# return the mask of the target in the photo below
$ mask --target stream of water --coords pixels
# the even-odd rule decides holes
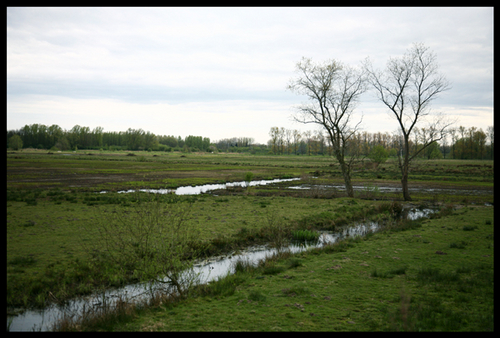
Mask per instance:
[[[223,183],[225,184],[210,184],[195,186],[185,186],[179,187],[175,189],[140,189],[139,191],[152,193],[156,193],[165,194],[174,193],[177,195],[195,195],[221,189],[226,189],[229,187],[239,187],[256,186],[272,184],[276,183],[300,180],[300,178],[293,178],[289,179],[284,179],[262,180],[250,181],[249,185],[246,181]],[[118,191],[118,193],[131,193],[137,190],[128,190]],[[100,193],[105,193],[108,191],[103,191]]]
[[[108,290],[103,294],[93,295],[69,301],[65,306],[52,305],[42,310],[28,310],[19,315],[7,317],[7,323],[10,331],[48,331],[56,321],[62,318],[64,314],[79,316],[86,307],[100,307],[104,301],[112,304],[114,299],[125,298],[129,301],[139,301],[149,298],[149,293],[145,284],[135,284],[117,289]],[[244,250],[210,258],[197,263],[194,268],[194,272],[199,274],[199,283],[208,283],[232,272],[234,263],[238,260],[242,259],[254,264],[263,259],[276,253],[276,249],[264,245],[249,247]],[[286,249],[294,253],[336,242],[350,237],[363,236],[370,232],[379,231],[380,225],[374,222],[368,222],[342,227],[334,232],[320,232],[320,239],[314,243],[292,244]],[[415,219],[428,216],[435,211],[431,209],[418,210],[414,209],[407,209],[407,219]]]

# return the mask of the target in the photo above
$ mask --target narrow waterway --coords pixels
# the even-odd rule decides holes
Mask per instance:
[[[286,182],[300,180],[300,178],[292,178],[290,179],[282,179],[262,180],[250,181],[249,183],[245,181],[224,183],[225,184],[210,184],[195,186],[182,186],[175,189],[139,189],[139,191],[153,193],[168,194],[172,193],[178,195],[195,195],[205,193],[216,190],[225,189],[229,187],[236,187],[259,186],[283,182]],[[136,190],[131,189],[129,190],[118,191],[118,193],[129,193],[136,192]],[[101,193],[107,193],[107,191],[101,191]]]
[[[64,314],[77,317],[88,307],[97,308],[106,303],[110,304],[115,300],[120,298],[129,301],[141,301],[149,298],[151,285],[141,284],[135,284],[118,289],[107,290],[103,293],[73,300],[64,306],[52,305],[42,310],[28,310],[17,316],[7,316],[7,324],[10,331],[49,331],[55,322],[62,318]],[[199,283],[207,283],[218,278],[223,277],[232,272],[234,263],[238,260],[244,260],[256,265],[261,260],[276,253],[276,249],[264,245],[250,247],[240,251],[210,258],[197,263],[193,271],[199,275]],[[320,232],[320,239],[314,243],[292,244],[286,248],[292,252],[299,252],[339,241],[350,237],[363,236],[370,232],[374,232],[380,229],[380,225],[374,221],[342,227],[333,232]],[[405,214],[408,219],[415,219],[428,216],[435,211],[430,209],[419,210],[407,208]]]

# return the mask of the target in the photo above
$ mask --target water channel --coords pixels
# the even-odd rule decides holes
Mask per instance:
[[[258,186],[272,184],[276,183],[293,181],[300,180],[300,178],[293,178],[289,179],[280,179],[264,180],[252,181],[248,183],[246,181],[223,183],[225,184],[210,184],[195,186],[182,186],[178,188],[174,189],[141,189],[138,191],[145,192],[165,194],[173,193],[177,195],[193,195],[205,193],[216,190],[225,189],[229,187],[237,187]],[[125,190],[121,191],[118,191],[118,193],[129,193],[137,191],[135,190]],[[105,193],[108,191],[103,191],[100,193]]]
[[[78,317],[81,312],[88,306],[97,307],[101,305],[104,300],[109,303],[120,297],[124,297],[129,301],[140,301],[148,297],[149,293],[145,285],[138,284],[116,289],[108,290],[103,294],[93,295],[69,301],[65,306],[51,305],[41,310],[27,310],[16,316],[7,316],[7,324],[10,331],[48,331],[56,321],[62,318],[64,314],[70,314]],[[275,253],[277,250],[264,245],[251,247],[221,256],[214,257],[197,263],[194,270],[200,277],[199,283],[207,283],[221,277],[226,276],[228,272],[232,272],[233,264],[240,259],[246,260],[253,264]],[[340,228],[334,232],[322,232],[318,241],[299,245],[293,244],[287,248],[292,252],[298,252],[321,246],[351,237],[358,236],[363,236],[369,232],[377,231],[380,227],[377,223],[369,222],[367,223],[360,223]],[[174,190],[161,189],[157,190],[144,189],[143,191],[158,193],[174,193],[179,195],[192,194],[198,194],[217,189],[224,189],[229,186],[246,186],[246,181],[233,183],[207,185],[196,187],[181,187]],[[406,208],[407,218],[412,219],[427,217],[434,211],[430,209],[419,210]],[[262,185],[286,181],[299,180],[295,179],[288,179],[261,181],[252,181],[249,186]],[[131,190],[122,192],[133,192]]]

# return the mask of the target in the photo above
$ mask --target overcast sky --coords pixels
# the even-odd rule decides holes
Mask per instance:
[[[191,135],[209,137],[212,141],[238,136],[253,137],[259,144],[268,142],[270,128],[274,126],[304,131],[316,129],[311,125],[302,125],[292,121],[293,108],[307,99],[286,90],[287,83],[295,74],[295,65],[304,56],[318,62],[333,59],[358,67],[367,56],[377,68],[384,68],[389,57],[402,56],[414,42],[422,42],[436,54],[441,71],[453,86],[433,102],[432,108],[457,119],[457,125],[473,126],[484,129],[493,125],[493,8],[450,7],[440,8],[388,8],[384,7],[362,8],[313,7],[309,8],[178,8],[74,8],[13,7],[7,9],[7,130],[18,129],[27,124],[57,125],[68,130],[76,124],[93,128],[100,126],[106,131],[125,131],[129,128],[141,129],[160,135],[186,136]],[[365,94],[355,113],[364,115],[362,128],[370,132],[393,132],[398,125],[372,91]]]

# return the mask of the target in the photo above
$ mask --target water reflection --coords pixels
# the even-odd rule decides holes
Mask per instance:
[[[144,192],[154,193],[167,194],[173,193],[177,195],[194,195],[199,194],[206,193],[210,191],[222,189],[226,189],[229,187],[237,187],[258,186],[291,181],[300,180],[300,178],[292,178],[290,179],[280,179],[266,180],[252,181],[248,184],[246,181],[223,183],[225,184],[210,184],[195,186],[184,186],[174,189],[139,189],[139,191]],[[129,190],[118,191],[118,193],[129,193],[136,192],[136,190],[131,189]],[[105,193],[108,191],[101,191],[101,193]]]

